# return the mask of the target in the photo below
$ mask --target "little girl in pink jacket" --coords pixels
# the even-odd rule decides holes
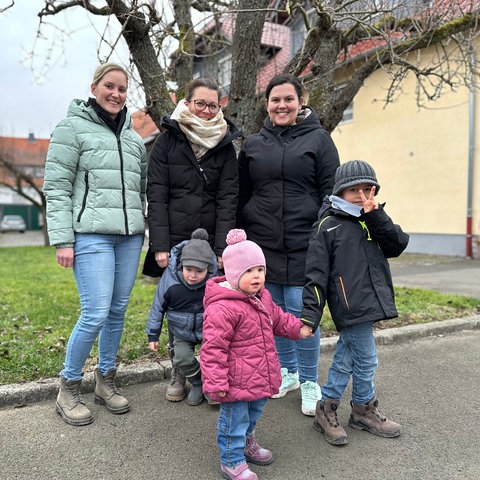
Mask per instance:
[[[221,402],[218,423],[218,444],[220,451],[222,478],[237,480],[254,480],[258,478],[245,462],[261,465],[267,465],[273,462],[273,453],[257,444],[254,431],[257,421],[261,415],[267,399],[278,392],[281,382],[280,366],[275,347],[274,335],[296,340],[313,335],[311,329],[291,314],[285,312],[273,302],[269,292],[264,288],[266,267],[264,254],[258,245],[246,239],[244,230],[230,230],[227,236],[227,246],[223,253],[225,276],[212,278],[207,282],[204,303],[203,343],[200,354],[200,360],[204,393],[210,395],[212,399]]]

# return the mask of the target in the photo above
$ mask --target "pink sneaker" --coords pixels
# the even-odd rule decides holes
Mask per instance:
[[[231,480],[258,480],[258,476],[252,471],[248,467],[247,463],[243,463],[233,468],[227,467],[222,465],[220,472],[223,478]]]
[[[260,446],[256,441],[255,434],[254,430],[246,440],[246,445],[244,450],[244,454],[248,462],[258,465],[270,465],[273,461],[273,455],[271,451],[267,449]]]

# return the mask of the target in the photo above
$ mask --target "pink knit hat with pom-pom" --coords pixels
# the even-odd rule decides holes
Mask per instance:
[[[233,288],[237,289],[240,277],[250,268],[261,265],[266,268],[265,258],[261,248],[255,243],[247,239],[246,231],[239,229],[234,229],[229,231],[226,238],[227,246],[223,252],[222,256],[224,269],[227,281]]]

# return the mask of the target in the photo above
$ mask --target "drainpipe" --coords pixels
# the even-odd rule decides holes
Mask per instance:
[[[471,67],[469,112],[469,144],[468,165],[467,188],[467,208],[466,231],[466,258],[472,258],[472,215],[473,193],[473,175],[474,153],[475,115],[475,76],[474,72],[476,67],[476,60],[475,49],[470,45]]]

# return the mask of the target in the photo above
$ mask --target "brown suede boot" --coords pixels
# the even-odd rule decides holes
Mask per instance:
[[[340,402],[338,400],[326,399],[317,401],[313,427],[323,433],[326,441],[333,445],[340,446],[348,443],[348,438],[344,429],[337,420],[337,411]]]
[[[116,374],[116,369],[110,369],[104,377],[98,368],[94,369],[95,391],[95,403],[104,404],[110,412],[116,414],[122,414],[127,412],[131,409],[128,400],[119,394],[117,388],[114,383],[114,379]]]
[[[375,435],[389,438],[398,437],[401,433],[401,425],[398,424],[386,418],[378,409],[378,400],[376,396],[374,398],[364,405],[357,405],[350,401],[352,409],[349,421],[349,426],[359,430],[365,430]]]
[[[60,388],[56,402],[56,410],[62,417],[67,424],[78,426],[88,425],[94,421],[94,419],[91,413],[85,405],[81,395],[81,380],[75,381],[67,381],[62,375],[60,378]]]
[[[170,358],[172,362],[171,377],[170,382],[167,388],[166,393],[166,400],[173,402],[177,402],[181,401],[185,398],[186,394],[186,381],[185,377],[182,373],[179,368],[173,367],[174,352],[173,348],[169,348],[168,350]]]
[[[179,368],[172,367],[171,374],[171,379],[166,391],[166,398],[168,401],[177,402],[181,401],[185,398],[186,394],[186,380],[184,376],[181,372]]]

